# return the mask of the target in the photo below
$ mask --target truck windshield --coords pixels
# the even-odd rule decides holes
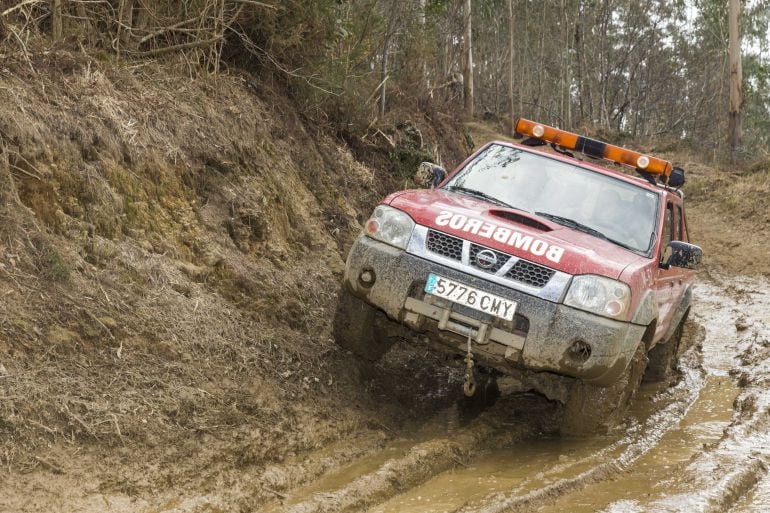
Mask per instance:
[[[488,199],[494,203],[529,212],[557,223],[607,240],[640,254],[649,254],[654,241],[659,196],[645,188],[596,172],[537,154],[506,146],[493,144],[449,180],[444,188],[459,193]]]

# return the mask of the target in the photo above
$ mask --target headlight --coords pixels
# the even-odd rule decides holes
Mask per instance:
[[[376,207],[372,215],[365,225],[365,233],[369,236],[375,239],[401,249],[406,249],[413,230],[416,225],[409,215],[401,211],[391,207],[381,205]]]
[[[629,309],[631,294],[629,286],[624,283],[609,278],[593,275],[583,275],[574,277],[564,302],[566,305],[607,317],[619,319],[624,319]]]

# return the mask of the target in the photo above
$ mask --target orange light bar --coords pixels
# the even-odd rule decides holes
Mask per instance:
[[[525,119],[520,117],[515,123],[515,131],[526,136],[537,138],[560,146],[567,149],[583,152],[587,155],[612,161],[632,167],[645,172],[669,177],[673,167],[669,161],[649,156],[617,146],[606,143]]]

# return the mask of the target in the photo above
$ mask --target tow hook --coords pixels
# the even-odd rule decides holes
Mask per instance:
[[[467,353],[465,358],[466,368],[464,379],[463,390],[466,397],[471,397],[475,394],[476,388],[476,384],[473,371],[474,365],[472,350],[472,330],[469,328],[468,334],[467,349]]]

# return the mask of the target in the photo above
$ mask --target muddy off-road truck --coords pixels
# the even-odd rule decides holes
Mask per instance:
[[[376,361],[399,338],[417,337],[466,359],[465,393],[472,394],[475,388],[474,364],[493,370],[521,390],[534,390],[565,404],[563,431],[596,431],[618,421],[642,379],[661,380],[673,369],[682,328],[691,306],[691,288],[703,251],[690,243],[681,190],[685,173],[669,162],[520,118],[515,130],[525,138],[521,144],[488,143],[449,174],[435,164],[423,163],[417,176],[427,181],[425,189],[399,191],[388,196],[377,206],[348,255],[343,289],[334,324],[337,343],[363,358]],[[634,176],[596,164],[600,161],[637,171]],[[549,143],[555,152],[535,149]]]

